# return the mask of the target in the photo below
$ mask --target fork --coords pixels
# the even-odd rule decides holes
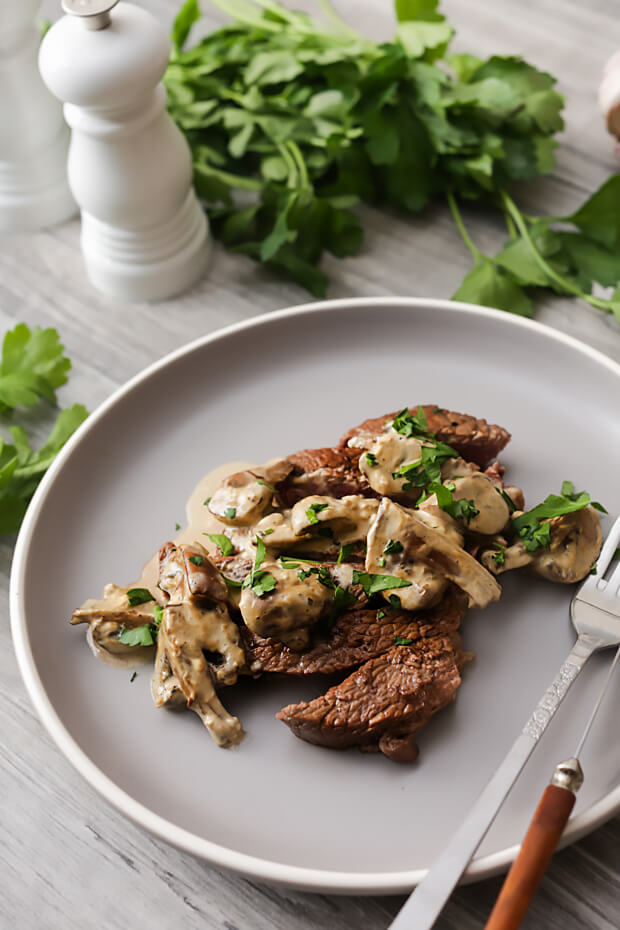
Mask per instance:
[[[492,823],[500,807],[560,704],[590,656],[597,651],[620,643],[620,564],[616,568],[608,581],[603,577],[620,543],[620,516],[612,526],[599,556],[596,575],[589,575],[574,595],[570,608],[570,617],[578,637],[555,678],[539,702],[519,736],[437,861],[403,906],[390,926],[390,930],[429,930],[434,924],[451,893]]]

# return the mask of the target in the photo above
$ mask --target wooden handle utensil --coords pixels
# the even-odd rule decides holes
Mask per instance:
[[[519,853],[508,874],[484,930],[515,930],[519,927],[547,867],[570,815],[576,799],[576,793],[584,780],[581,766],[575,757],[557,765],[551,781],[544,792],[528,829]]]

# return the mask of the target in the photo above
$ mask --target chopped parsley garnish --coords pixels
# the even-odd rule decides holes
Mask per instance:
[[[255,540],[257,550],[253,569],[244,580],[243,584],[243,588],[250,588],[255,595],[260,598],[275,589],[277,582],[273,575],[265,571],[258,571],[265,558],[266,554],[265,546],[262,540],[257,536]]]
[[[230,539],[224,534],[215,534],[205,533],[212,543],[216,545],[221,552],[222,556],[226,557],[233,553],[234,550],[234,546]]]
[[[388,600],[391,606],[396,609],[401,609],[401,602],[400,598],[396,595],[392,594],[393,595],[389,595]]]
[[[222,577],[227,585],[232,588],[241,588],[244,584],[241,582],[226,576],[221,573]]]
[[[460,499],[455,500],[452,493],[455,488],[455,484],[432,483],[428,489],[431,493],[435,493],[439,507],[455,519],[460,519],[468,522],[474,517],[478,515],[479,511],[472,500]]]
[[[130,679],[130,683],[131,683],[135,680],[137,676],[137,672],[135,671],[134,671]]]
[[[266,528],[262,533],[263,536],[267,536],[273,533],[275,529],[271,528]]]
[[[149,590],[145,588],[132,588],[127,591],[129,606],[134,607],[154,600],[154,598]]]
[[[194,555],[189,557],[189,561],[197,566],[199,566],[203,564],[205,560],[203,556],[198,555]]]
[[[314,503],[305,511],[306,516],[310,524],[314,525],[319,522],[317,514],[328,508],[328,504],[324,504]]]
[[[414,641],[413,639],[406,637],[398,636],[394,636],[394,645],[411,645]]]
[[[532,509],[512,519],[512,527],[514,531],[520,538],[527,552],[533,552],[540,548],[550,546],[550,524],[544,521],[560,516],[578,511],[589,505],[602,512],[608,512],[597,502],[593,502],[587,492],[576,493],[571,482],[564,481],[561,488],[569,493],[559,495],[553,494],[548,495],[543,502]]]
[[[153,621],[158,628],[161,623],[163,618],[164,608],[159,605],[155,605],[153,612]]]
[[[177,521],[175,524],[175,531],[179,531],[181,527],[181,526]]]
[[[298,561],[291,560],[284,556],[280,556],[280,563],[283,569],[292,569],[299,568],[301,563]]]
[[[380,556],[378,560],[378,565],[381,567],[385,567],[386,561],[385,557],[384,556]]]
[[[334,590],[333,600],[331,610],[327,622],[328,626],[331,627],[341,614],[358,601],[356,596],[347,589],[336,586]]]
[[[386,545],[383,551],[385,555],[399,553],[403,551],[403,546],[401,542],[397,540],[390,539]]]
[[[426,437],[429,436],[428,424],[426,416],[422,407],[418,406],[415,414],[410,413],[409,408],[404,408],[394,419],[391,424],[394,430],[407,437],[420,436]]]
[[[353,570],[353,583],[361,585],[367,597],[372,595],[381,591],[411,586],[411,582],[404,579],[389,575],[376,574]],[[400,600],[398,605],[400,607]]]
[[[503,488],[496,487],[496,491],[500,494],[509,508],[509,512],[512,513],[516,510],[516,506],[514,502],[510,496],[506,492]]]
[[[316,575],[319,582],[324,586],[331,589],[335,589],[335,584],[326,566],[322,565],[313,567],[307,570],[303,569],[298,572],[297,575],[300,580],[304,580],[312,575]]]
[[[233,520],[236,516],[236,508],[234,507],[228,507],[224,512],[224,516],[229,519]]]
[[[383,619],[386,615],[386,611],[382,609],[380,609],[379,611],[378,609],[376,616],[378,620]]]
[[[346,561],[353,552],[355,548],[355,543],[354,543],[341,546],[337,560],[338,565],[339,564]]]
[[[209,504],[212,498],[209,496],[203,501],[203,505],[206,506]]]
[[[257,479],[257,483],[265,487],[274,493],[277,493],[277,489],[271,484],[262,479]]]
[[[420,459],[414,462],[405,464],[392,474],[393,478],[404,478],[403,490],[410,490],[414,487],[423,487],[431,483],[440,483],[441,477],[441,465],[450,458],[458,457],[458,453],[446,444],[433,440],[431,445],[421,446]]]
[[[494,547],[497,550],[491,554],[491,557],[497,566],[505,564],[505,556],[506,546],[496,543],[495,542]]]
[[[119,641],[123,644],[129,646],[148,646],[153,645],[155,641],[153,637],[153,633],[157,634],[157,628],[148,623],[135,628],[123,628],[119,637]]]
[[[377,458],[375,454],[370,452],[366,452],[364,456],[366,463],[369,467],[375,467],[379,465]]]

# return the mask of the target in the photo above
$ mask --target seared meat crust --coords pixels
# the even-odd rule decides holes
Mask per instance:
[[[365,476],[359,470],[359,459],[362,451],[358,449],[326,447],[326,448],[301,450],[288,456],[286,460],[294,465],[293,472],[278,486],[278,490],[286,499],[288,506],[305,497],[318,494],[340,498],[347,495],[356,494],[375,497],[375,492],[371,489]]]
[[[331,674],[349,669],[390,650],[394,645],[395,637],[409,638],[415,641],[457,631],[466,612],[467,598],[456,588],[451,587],[439,605],[432,609],[414,613],[385,609],[385,616],[378,620],[376,609],[352,609],[341,615],[326,636],[316,640],[309,650],[298,653],[276,639],[259,637],[243,627],[242,635],[248,663],[252,673],[285,673],[290,675]]]
[[[466,414],[445,410],[432,404],[422,406],[428,422],[429,430],[436,435],[438,439],[450,445],[465,459],[484,467],[506,446],[511,437],[509,432],[502,427]],[[393,419],[399,411],[395,411],[379,417],[368,419],[359,425],[347,431],[341,438],[339,443],[340,447],[346,447],[351,438],[365,433],[377,435],[385,430],[386,422]],[[414,415],[418,405],[409,408]]]
[[[355,746],[366,749],[379,748],[398,761],[398,755],[394,751],[394,741],[402,744],[436,712],[453,701],[461,681],[459,669],[463,657],[457,632],[424,640],[406,646],[394,646],[386,653],[367,662],[343,681],[312,701],[285,706],[276,716],[290,727],[295,735],[311,743],[339,749]]]

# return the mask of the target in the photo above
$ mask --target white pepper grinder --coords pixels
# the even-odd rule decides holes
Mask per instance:
[[[66,166],[70,132],[63,119],[61,107],[43,83],[37,65],[40,34],[34,20],[41,0],[21,0],[14,2],[0,1],[0,231],[27,231],[65,221],[78,211],[68,186]]]
[[[40,47],[39,66],[46,85],[64,104],[65,117],[72,129],[68,166],[69,185],[82,211],[82,248],[88,275],[94,287],[109,295],[128,300],[163,300],[192,286],[205,270],[210,244],[207,220],[193,190],[191,157],[188,144],[167,113],[165,90],[160,81],[168,64],[169,44],[165,31],[148,12],[132,4],[115,0],[62,0],[65,15],[49,31]]]

